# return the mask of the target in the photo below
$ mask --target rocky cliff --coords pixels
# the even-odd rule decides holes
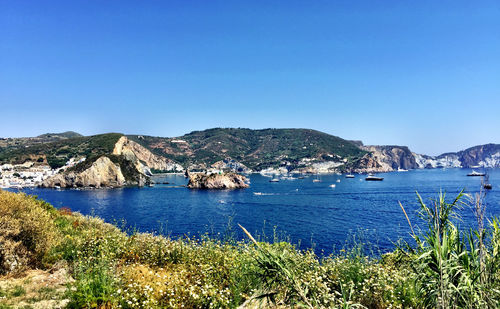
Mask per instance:
[[[415,155],[419,168],[446,168],[461,167],[466,168],[475,167],[496,168],[500,167],[500,144],[486,144],[473,147],[454,153],[446,153],[435,157],[416,154]]]
[[[362,149],[368,151],[372,154],[372,158],[379,163],[380,167],[379,166],[378,171],[389,171],[405,169],[405,170],[418,168],[418,165],[413,154],[408,147],[404,146],[362,146]]]
[[[71,168],[45,180],[42,184],[43,187],[61,187],[65,188],[80,187],[119,187],[127,185],[137,185],[142,186],[149,183],[149,176],[152,174],[150,169],[154,169],[162,171],[182,171],[182,167],[169,159],[154,154],[142,146],[130,140],[126,137],[122,135],[117,141],[111,154],[106,154],[99,157],[90,158]]]
[[[58,174],[52,177],[47,179],[42,183],[42,187],[59,187],[63,188],[82,187],[93,187],[97,188],[106,187],[120,187],[128,184],[119,165],[115,164],[107,157],[104,156],[99,158],[88,168],[81,172],[72,171]]]
[[[469,167],[478,166],[492,168],[496,168],[500,167],[500,144],[487,144],[469,148],[463,151],[458,152],[457,154],[461,163],[462,167]]]
[[[188,188],[195,189],[237,189],[250,187],[248,186],[246,177],[235,173],[212,174],[198,173],[190,173],[189,176]]]
[[[363,172],[381,172],[392,171],[400,169],[435,168],[466,168],[475,167],[496,168],[500,167],[500,144],[487,144],[473,147],[454,153],[445,153],[438,156],[431,156],[418,154],[411,152],[406,146],[361,146],[362,149],[370,152],[370,155],[366,156],[357,163],[355,170]],[[371,161],[377,162],[377,164]]]
[[[122,156],[135,164],[136,168],[144,174],[151,175],[150,169],[154,169],[159,171],[174,172],[183,172],[183,167],[169,159],[154,154],[149,150],[137,143],[128,139],[126,136],[122,136],[115,145],[113,152],[114,155]]]

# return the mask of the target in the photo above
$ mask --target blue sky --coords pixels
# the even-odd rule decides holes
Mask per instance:
[[[177,136],[195,130],[217,127],[279,128],[284,127],[312,128],[345,138],[362,140],[367,144],[394,144],[407,145],[416,152],[431,154],[460,150],[470,146],[489,142],[500,143],[500,1],[178,1],[0,1],[0,136],[32,136],[47,132],[73,130],[85,134],[116,132],[165,136]]]

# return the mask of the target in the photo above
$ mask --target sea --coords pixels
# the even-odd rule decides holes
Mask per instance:
[[[428,205],[433,205],[433,201],[442,192],[450,203],[461,192],[472,195],[480,193],[481,177],[467,177],[471,169],[449,169],[429,169],[400,172],[377,173],[384,181],[365,181],[366,175],[355,174],[355,178],[347,178],[343,175],[310,175],[302,179],[294,178],[282,179],[278,182],[270,182],[271,178],[258,174],[250,174],[250,188],[237,190],[192,190],[185,187],[187,180],[183,175],[161,175],[154,178],[157,183],[154,187],[86,190],[26,188],[22,190],[28,194],[35,195],[58,208],[67,207],[75,212],[100,217],[106,221],[123,227],[129,232],[150,232],[175,238],[180,237],[200,238],[207,236],[227,241],[242,240],[247,238],[237,224],[244,227],[260,241],[288,241],[304,251],[310,249],[323,256],[360,246],[369,254],[380,254],[392,250],[403,241],[412,242],[409,224],[399,204],[403,206],[415,231],[424,230],[426,225],[418,216],[419,205],[417,191]],[[492,190],[488,190],[484,199],[487,220],[500,215],[500,169],[488,169],[489,181],[493,186]],[[458,216],[457,223],[463,230],[476,226],[473,212],[466,196],[457,209]]]

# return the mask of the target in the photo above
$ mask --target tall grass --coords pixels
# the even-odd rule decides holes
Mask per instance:
[[[420,207],[419,215],[427,225],[423,232],[416,234],[408,218],[413,237],[416,243],[416,247],[406,246],[408,250],[404,251],[409,258],[410,264],[413,270],[420,277],[415,282],[420,307],[429,308],[496,308],[500,299],[498,273],[499,222],[497,218],[493,218],[489,223],[490,228],[486,230],[483,224],[485,211],[484,195],[477,195],[464,201],[464,194],[462,190],[450,203],[446,199],[445,194],[441,193],[428,206],[417,193]],[[473,209],[477,219],[477,228],[468,230],[460,229],[459,225],[461,221],[458,212],[465,205],[469,205]],[[405,213],[404,206],[400,205]]]

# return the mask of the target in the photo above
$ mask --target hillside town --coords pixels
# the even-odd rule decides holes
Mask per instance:
[[[0,188],[14,188],[36,187],[42,184],[43,181],[81,162],[85,161],[85,157],[78,160],[71,158],[64,166],[53,170],[49,165],[41,164],[36,164],[35,162],[29,161],[22,164],[6,164],[0,165]]]

